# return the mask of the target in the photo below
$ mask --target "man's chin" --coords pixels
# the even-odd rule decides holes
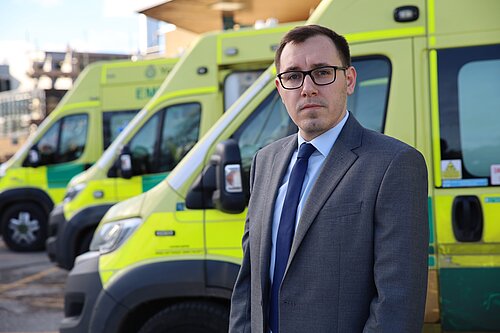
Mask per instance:
[[[320,124],[314,123],[305,123],[307,124],[302,124],[298,125],[301,136],[308,141],[309,141],[320,135],[328,130],[323,127],[325,126],[320,126]]]

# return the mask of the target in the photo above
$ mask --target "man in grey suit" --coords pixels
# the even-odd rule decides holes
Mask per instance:
[[[348,44],[343,37],[324,27],[311,25],[293,29],[283,39],[276,53],[277,88],[290,116],[299,129],[298,134],[280,140],[260,150],[254,157],[251,174],[251,194],[243,239],[243,262],[233,291],[229,332],[234,333],[306,333],[352,333],[361,332],[420,333],[423,325],[427,280],[428,223],[427,218],[427,172],[424,159],[418,151],[400,141],[363,128],[346,109],[346,97],[354,92],[357,74],[351,63]]]

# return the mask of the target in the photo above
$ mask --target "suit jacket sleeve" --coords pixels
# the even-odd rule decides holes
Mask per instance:
[[[376,200],[374,224],[374,274],[376,294],[370,305],[370,315],[365,325],[363,332],[393,332],[420,333],[422,330],[424,314],[427,284],[428,241],[429,237],[427,186],[427,171],[424,159],[418,151],[408,147],[397,153],[385,172],[381,182]]]
[[[243,254],[243,258],[239,273],[234,287],[231,301],[231,305],[229,329],[229,333],[251,333],[251,319],[250,315],[251,295],[251,268],[250,257],[249,234],[249,224],[250,222],[247,214],[242,242]],[[253,182],[255,173],[256,155],[255,156],[252,163],[250,175],[250,193],[252,193]]]

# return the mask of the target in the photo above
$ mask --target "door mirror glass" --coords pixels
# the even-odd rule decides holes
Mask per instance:
[[[225,191],[229,193],[239,193],[243,191],[242,185],[241,170],[241,164],[232,164],[224,166],[224,181],[223,179]]]
[[[119,159],[119,166],[121,177],[126,179],[130,179],[132,176],[132,158],[129,147],[128,146],[124,146],[121,152]]]
[[[40,155],[35,146],[34,148],[30,149],[28,153],[28,164],[33,167],[37,167],[39,165],[40,161]]]

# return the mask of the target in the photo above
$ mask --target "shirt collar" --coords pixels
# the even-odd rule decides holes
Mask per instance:
[[[319,153],[326,157],[329,153],[340,133],[347,120],[349,115],[349,111],[347,111],[343,119],[335,126],[324,133],[315,138],[309,142],[316,148]],[[300,134],[298,134],[298,148],[303,143],[307,141],[302,138]]]

